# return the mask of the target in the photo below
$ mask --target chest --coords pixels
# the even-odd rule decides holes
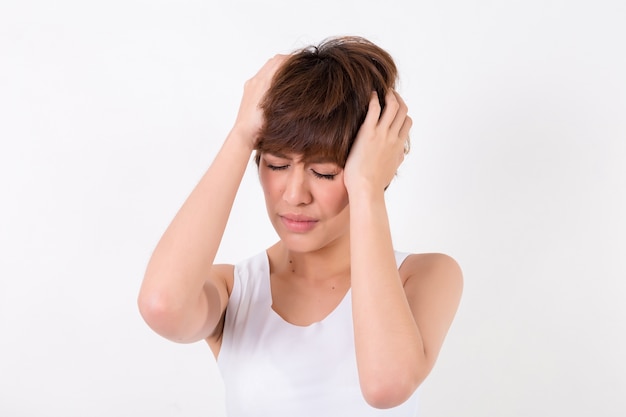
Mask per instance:
[[[271,274],[270,280],[271,308],[277,315],[290,324],[298,326],[308,326],[322,321],[338,308],[341,303],[345,299],[350,287],[350,281],[348,276],[339,276],[316,282],[308,282],[275,274]]]
[[[356,415],[363,417],[415,417],[417,410],[417,395],[402,405],[392,409],[381,410],[372,408],[366,403],[360,390],[354,341],[351,292],[348,281],[343,285],[329,281],[330,288],[315,288],[300,286],[293,288],[270,284],[270,272],[265,257],[260,256],[252,263],[236,270],[236,279],[226,312],[222,346],[217,362],[224,382],[227,414],[234,417],[255,417],[259,416],[340,417]],[[282,311],[286,317],[279,315],[277,311]]]

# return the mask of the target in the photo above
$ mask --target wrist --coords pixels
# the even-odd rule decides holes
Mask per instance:
[[[235,126],[231,130],[228,135],[226,139],[226,143],[234,144],[243,151],[251,154],[254,149],[257,138],[255,134]]]
[[[359,204],[370,204],[375,201],[380,200],[384,200],[385,187],[379,186],[364,180],[357,183],[353,183],[349,186],[346,187],[351,205],[354,203]]]

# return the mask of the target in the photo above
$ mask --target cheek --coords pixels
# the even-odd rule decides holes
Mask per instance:
[[[276,181],[272,179],[271,173],[264,169],[260,168],[259,171],[259,181],[266,199],[271,196],[276,194],[275,189],[276,185]]]
[[[348,195],[345,188],[342,184],[335,187],[331,187],[325,189],[318,194],[318,200],[323,203],[324,207],[326,207],[329,212],[338,213],[344,210],[348,205]]]

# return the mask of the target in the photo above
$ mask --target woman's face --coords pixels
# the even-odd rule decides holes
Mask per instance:
[[[267,210],[271,221],[281,240],[286,244],[288,249],[298,252],[306,252],[318,250],[332,244],[340,243],[349,238],[349,220],[348,195],[343,180],[343,171],[336,163],[320,161],[303,161],[299,155],[290,154],[280,155],[262,153],[259,163],[259,174],[265,197]]]

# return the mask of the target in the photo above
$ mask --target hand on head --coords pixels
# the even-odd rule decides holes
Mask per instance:
[[[262,68],[251,78],[244,84],[244,91],[235,123],[233,129],[239,132],[242,138],[249,140],[248,144],[253,147],[256,144],[258,133],[263,124],[263,113],[260,105],[269,87],[276,72],[290,55],[277,54],[266,62]]]
[[[384,190],[389,184],[403,160],[408,148],[409,132],[412,125],[412,120],[408,115],[408,107],[397,92],[390,90],[385,97],[385,107],[381,115],[381,106],[376,92],[372,93],[366,117],[357,135],[344,169],[344,181],[349,193],[352,187],[370,187],[374,190]]]

